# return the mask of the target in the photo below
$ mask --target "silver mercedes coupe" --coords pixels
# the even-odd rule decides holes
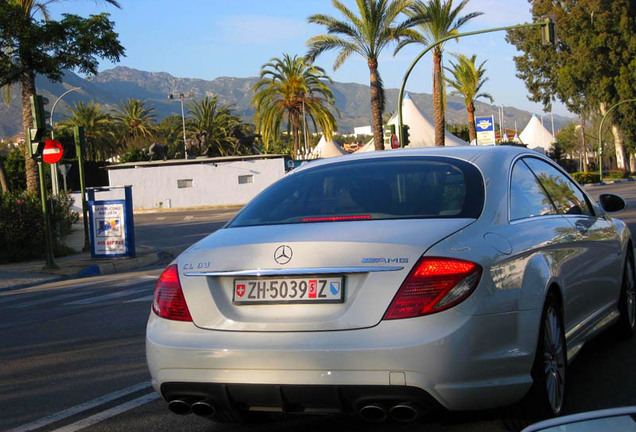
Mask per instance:
[[[481,410],[510,406],[510,415],[525,423],[562,413],[568,366],[586,342],[613,324],[625,337],[634,334],[635,316],[634,256],[631,235],[625,223],[610,216],[627,206],[620,196],[603,194],[597,204],[557,165],[540,154],[515,146],[416,149],[368,153],[312,162],[294,170],[253,199],[228,224],[182,253],[163,273],[157,283],[147,331],[147,358],[153,384],[175,414],[194,414],[225,422],[242,421],[267,413],[352,413],[370,421],[412,421],[435,410]]]

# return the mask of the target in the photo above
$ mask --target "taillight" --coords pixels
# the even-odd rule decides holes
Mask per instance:
[[[185,300],[179,278],[177,265],[171,265],[164,270],[156,284],[152,308],[155,314],[166,319],[181,321],[192,321],[190,313]]]
[[[482,270],[478,264],[462,260],[443,258],[422,257],[411,271],[403,283],[384,316],[384,320],[408,318],[420,316],[438,312],[451,307],[463,301],[473,292],[479,281]]]

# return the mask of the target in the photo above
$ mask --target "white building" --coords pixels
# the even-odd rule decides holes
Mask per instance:
[[[132,185],[133,209],[171,208],[244,204],[274,182],[284,176],[286,160],[284,155],[259,155],[255,156],[243,156],[145,162],[135,162],[109,166],[108,170],[110,186]],[[96,200],[123,199],[122,191],[117,190],[96,193]],[[76,196],[75,203],[81,203],[81,198]]]

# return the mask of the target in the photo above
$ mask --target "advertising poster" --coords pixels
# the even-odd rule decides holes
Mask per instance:
[[[94,256],[124,256],[127,252],[127,248],[125,222],[125,201],[96,201],[91,203],[90,209],[91,215],[91,243]]]

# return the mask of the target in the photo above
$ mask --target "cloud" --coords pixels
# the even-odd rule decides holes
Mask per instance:
[[[299,39],[306,40],[307,25],[301,20],[296,20],[278,17],[266,16],[244,15],[234,15],[226,18],[219,22],[217,27],[219,32],[218,38],[233,44],[267,45]]]

